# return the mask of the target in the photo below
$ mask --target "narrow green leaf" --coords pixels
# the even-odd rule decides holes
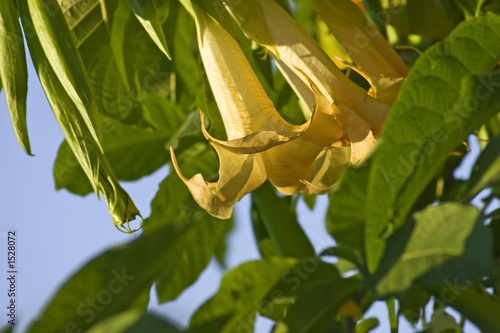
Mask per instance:
[[[93,98],[88,79],[87,74],[60,7],[56,0],[47,0],[43,1],[33,0],[21,0],[27,2],[32,21],[30,28],[33,28],[39,38],[40,44],[52,68],[58,79],[75,105],[87,128],[87,130],[94,139],[100,150],[99,138],[100,134],[97,107]]]
[[[286,203],[286,199],[279,197],[271,184],[266,182],[252,193],[253,198],[267,230],[272,240],[282,256],[292,257],[302,259],[315,256],[315,252],[313,247],[299,223],[295,211]]]
[[[162,52],[166,55],[168,59],[171,59],[162,25],[168,16],[169,12],[169,8],[170,0],[127,0],[130,7],[151,38]]]
[[[378,295],[384,297],[392,294],[404,292],[415,281],[425,287],[434,287],[442,285],[444,281],[455,280],[461,283],[495,273],[495,263],[492,253],[492,239],[489,229],[478,222],[479,212],[474,206],[450,203],[445,205],[433,206],[414,214],[415,222],[407,224],[394,233],[388,240],[386,251],[378,269],[373,276],[371,284]]]
[[[278,281],[293,267],[298,263],[296,259],[276,257],[267,259],[245,263],[230,271],[223,277],[219,291],[196,312],[193,316],[190,323],[190,328],[203,327],[204,325],[213,321],[219,318],[225,318],[216,332],[225,333],[244,331],[252,331],[256,313],[260,306],[260,301],[264,299],[272,290]]]
[[[264,223],[257,206],[254,201],[252,201],[251,210],[251,218],[253,233],[257,247],[262,258],[269,258],[275,256],[279,256],[280,254],[278,249],[269,235],[269,234]]]
[[[370,168],[370,160],[368,160],[363,165],[357,168],[349,167],[345,175],[339,185],[334,188],[330,195],[330,204],[326,218],[326,227],[328,231],[335,239],[338,244],[342,244],[360,250],[364,262],[364,233],[366,216],[365,215],[366,209],[359,209],[367,204],[367,194],[366,194]]]
[[[459,25],[447,39],[427,50],[419,59],[411,71],[405,83],[384,127],[372,159],[366,204],[366,246],[365,250],[370,270],[375,269],[382,253],[384,245],[381,235],[391,221],[396,229],[403,224],[414,204],[427,185],[439,172],[450,154],[467,135],[498,112],[500,100],[500,94],[495,93],[500,75],[491,73],[483,77],[473,77],[473,75],[484,75],[496,66],[500,57],[500,17],[489,14],[482,17],[470,20]]]
[[[37,333],[75,331],[79,329],[83,332],[100,322],[123,311],[136,309],[145,312],[148,303],[151,285],[161,271],[172,269],[172,265],[177,259],[177,247],[184,245],[184,236],[192,226],[168,225],[149,233],[145,233],[131,243],[108,250],[91,261],[67,281],[60,289],[48,305],[40,319],[27,331],[31,333]]]
[[[20,26],[14,0],[4,0],[0,2],[0,80],[4,85],[6,100],[15,134],[19,143],[28,155],[32,155],[29,140],[26,119],[27,80],[28,78],[23,35]]]
[[[470,199],[476,195],[487,186],[492,187],[494,194],[499,195],[500,191],[500,136],[490,141],[479,157],[475,164],[470,178],[467,183],[468,189],[467,198]]]
[[[27,39],[28,44],[34,65],[53,111],[70,147],[91,183],[95,193],[102,192],[108,204],[108,209],[116,226],[120,226],[134,219],[139,213],[131,199],[119,184],[104,157],[94,135],[90,132],[76,106],[66,90],[62,85],[47,58],[36,34],[30,34]],[[29,14],[27,0],[20,0],[18,3],[24,31],[33,31],[33,23]]]

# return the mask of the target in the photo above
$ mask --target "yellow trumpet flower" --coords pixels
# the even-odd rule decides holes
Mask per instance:
[[[245,195],[260,186],[267,179],[283,193],[289,195],[302,191],[309,193],[325,193],[334,185],[341,175],[343,168],[351,161],[351,155],[364,155],[365,151],[352,149],[350,142],[351,138],[344,129],[341,121],[350,121],[350,114],[345,112],[346,108],[330,102],[310,76],[299,69],[295,69],[309,84],[316,97],[315,107],[310,120],[302,125],[291,125],[280,116],[269,99],[251,68],[238,44],[226,30],[203,11],[194,7],[200,53],[226,129],[228,141],[214,139],[203,127],[203,133],[217,152],[220,161],[219,178],[218,182],[207,182],[200,173],[188,180],[182,174],[177,164],[173,150],[171,149],[173,166],[200,206],[214,216],[225,219],[231,216],[233,205]]]

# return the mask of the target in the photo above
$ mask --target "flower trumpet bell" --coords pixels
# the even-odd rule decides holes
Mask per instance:
[[[229,218],[236,202],[268,180],[283,193],[289,195],[303,191],[310,193],[326,193],[340,177],[344,168],[351,160],[351,148],[350,139],[337,116],[343,112],[338,105],[329,101],[313,81],[305,74],[299,71],[309,83],[316,97],[315,107],[310,120],[302,125],[290,125],[278,113],[257,79],[238,44],[228,32],[204,12],[195,6],[194,10],[197,29],[199,47],[204,66],[227,132],[228,141],[223,141],[213,138],[203,127],[203,133],[218,154],[220,163],[218,182],[207,182],[200,173],[188,180],[182,174],[177,164],[173,150],[171,149],[172,160],[175,170],[187,186],[198,204],[213,216],[224,219]]]

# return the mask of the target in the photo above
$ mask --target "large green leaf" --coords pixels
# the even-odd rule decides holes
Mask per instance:
[[[160,272],[166,270],[172,270],[173,264],[177,259],[179,246],[188,246],[184,236],[196,225],[192,224],[187,226],[169,225],[157,229],[153,232],[145,233],[131,243],[108,250],[87,264],[67,281],[54,297],[39,320],[35,322],[28,332],[33,333],[59,332],[80,329],[84,331],[105,319],[127,310],[138,309],[145,312],[148,302],[151,285]]]
[[[14,0],[5,0],[0,3],[0,82],[4,82],[5,95],[14,131],[18,141],[28,155],[31,155],[31,151],[28,134],[26,119],[26,112],[27,82],[28,76],[23,37]]]
[[[500,105],[500,94],[495,92],[499,75],[492,73],[484,77],[472,77],[487,73],[496,66],[500,57],[500,18],[492,14],[470,20],[458,26],[446,40],[432,47],[421,56],[411,71],[405,83],[384,127],[373,157],[368,188],[368,197],[366,201],[366,254],[371,271],[376,267],[382,253],[384,245],[381,235],[391,221],[397,229],[403,224],[414,204],[427,185],[437,174],[444,164],[450,154],[468,134],[498,112]]]
[[[93,188],[96,193],[102,192],[106,199],[109,211],[116,226],[120,226],[134,219],[139,213],[128,194],[120,186],[103,155],[94,135],[90,132],[84,119],[66,90],[62,85],[52,67],[42,47],[38,38],[35,34],[31,34],[26,37],[34,65],[53,111],[70,147],[91,183]],[[32,31],[33,23],[29,14],[28,4],[26,0],[18,1],[24,31]]]
[[[243,331],[252,331],[255,316],[260,306],[260,302],[272,291],[274,286],[279,282],[288,271],[298,263],[297,259],[276,257],[259,261],[247,262],[228,272],[223,279],[219,291],[196,312],[193,316],[190,323],[190,328],[201,327],[219,318],[225,318],[223,319],[217,332],[224,333]]]
[[[102,48],[108,44],[113,17],[113,13],[119,0],[109,0],[105,1],[95,0],[57,0],[60,6],[76,46],[87,70],[89,70],[96,62]]]
[[[470,205],[464,205],[456,203],[450,203],[430,207],[414,214],[415,222],[407,224],[394,233],[388,240],[385,254],[371,282],[376,293],[380,296],[385,297],[391,294],[404,292],[415,281],[427,288],[433,288],[438,287],[446,281],[456,281],[462,284],[466,281],[496,273],[495,263],[492,253],[492,239],[489,228],[480,223],[478,209]]]
[[[496,195],[500,195],[500,137],[495,137],[486,147],[479,157],[474,167],[467,185],[468,185],[467,197],[470,199],[476,195],[487,186],[492,187],[493,191]]]

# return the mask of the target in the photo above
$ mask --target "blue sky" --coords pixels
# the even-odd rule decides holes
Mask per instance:
[[[0,222],[0,254],[2,271],[7,272],[4,250],[6,253],[5,236],[7,231],[16,229],[18,278],[17,317],[18,323],[15,332],[23,332],[65,280],[91,259],[106,249],[132,240],[134,236],[123,234],[116,230],[109,215],[104,201],[98,201],[94,194],[83,198],[64,191],[55,191],[52,169],[58,148],[64,138],[48,104],[35,72],[29,62],[28,128],[34,157],[27,156],[17,142],[12,129],[3,94],[0,92],[0,147],[3,155],[0,165],[0,207],[3,216]],[[217,264],[213,261],[196,284],[181,295],[178,300],[159,306],[153,292],[151,300],[151,310],[174,319],[180,324],[185,324],[194,310],[217,290],[222,273]],[[234,267],[245,261],[259,258],[248,218],[249,200],[245,197],[236,207],[236,226],[229,239],[229,252],[226,259],[229,267]],[[321,197],[315,211],[311,213],[303,203],[299,203],[299,219],[318,252],[334,243],[327,234],[324,227],[324,214],[327,202],[326,197]],[[145,217],[149,215],[149,203],[155,194],[159,183],[168,173],[168,168],[164,167],[152,175],[134,183],[123,183],[124,187],[130,194]],[[369,311],[368,316],[375,316],[383,321],[377,332],[389,332],[386,307],[381,303]],[[0,309],[5,305],[7,285],[5,279],[0,280]],[[256,332],[268,332],[269,324],[266,320],[258,319]],[[400,332],[412,332],[410,328],[403,319]],[[0,328],[7,322],[2,310]]]

